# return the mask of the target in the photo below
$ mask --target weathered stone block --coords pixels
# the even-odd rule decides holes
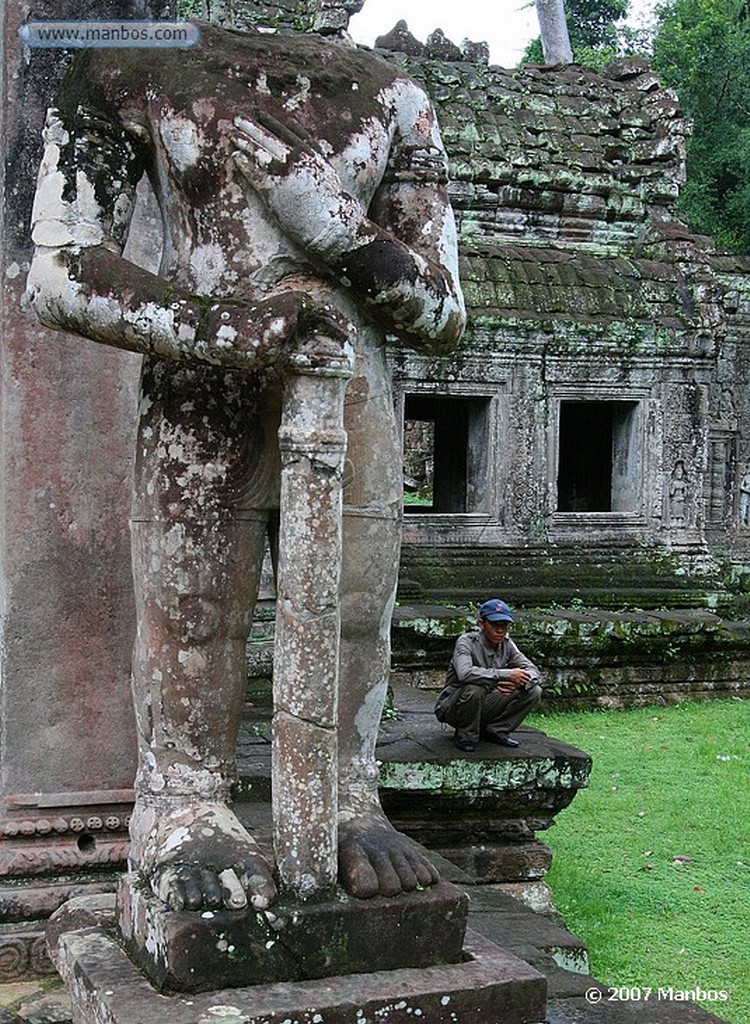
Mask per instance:
[[[538,841],[512,843],[484,843],[464,845],[457,847],[439,848],[438,853],[471,876],[477,883],[510,882],[544,878],[552,863],[552,852],[546,845]]]
[[[274,984],[188,996],[167,996],[156,993],[105,928],[92,928],[68,933],[61,938],[59,968],[74,998],[77,1024],[141,1024],[145,1021],[163,1024],[197,1024],[216,1019],[247,1024],[275,1024],[287,1020],[300,1024],[354,1024],[375,1019],[383,1024],[413,1024],[415,1019],[435,1024],[534,1024],[545,1019],[546,979],[534,969],[475,933],[467,933],[464,962],[418,969],[409,968],[303,982]]]
[[[469,903],[466,895],[446,881],[431,889],[391,898],[378,897],[364,902],[339,892],[327,901],[303,903],[282,900],[267,911],[174,912],[168,909],[131,874],[122,881],[118,897],[119,923],[128,948],[158,989],[195,992],[227,987],[298,981],[335,975],[460,962]]]

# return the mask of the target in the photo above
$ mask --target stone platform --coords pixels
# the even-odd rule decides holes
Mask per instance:
[[[443,878],[466,890],[470,897],[468,925],[471,933],[483,935],[545,976],[548,988],[546,1024],[722,1024],[721,1019],[693,1004],[662,1001],[615,1003],[607,1001],[607,987],[588,975],[587,947],[554,915],[543,880],[488,885],[480,853],[487,843],[477,843],[474,857],[458,864],[430,850]],[[385,775],[398,769],[407,784],[412,762],[420,766],[416,778],[425,779],[429,764],[445,779],[452,772],[475,771],[477,786],[485,776],[495,781],[508,771],[508,778],[553,782],[545,767],[555,763],[558,753],[575,750],[553,739],[527,730],[520,735],[525,744],[515,751],[482,744],[474,755],[458,755],[451,743],[451,734],[440,727],[431,715],[431,694],[399,686],[395,695],[400,717],[385,722],[378,751]],[[0,973],[0,1024],[70,1024],[72,1018],[68,994],[59,980],[3,984]],[[268,811],[269,750],[262,713],[257,713],[245,723],[239,750],[243,782],[238,809],[248,823],[268,830],[270,822]],[[572,786],[576,773],[568,777],[562,772],[558,785],[573,792],[565,803],[569,803],[578,787]],[[534,912],[527,903],[531,892],[539,892],[538,906],[546,913]],[[522,766],[526,754],[537,762],[537,775]],[[150,1024],[172,1023],[159,1015],[142,1019]],[[508,841],[505,846],[518,855],[524,844]],[[493,1024],[502,1019],[489,1016],[480,1024]],[[590,1001],[592,992],[602,993],[601,1002]],[[576,750],[574,756],[586,759],[586,755]],[[235,1016],[231,1024],[245,1020]]]
[[[265,912],[249,908],[239,911],[175,912],[166,908],[137,874],[128,874],[121,880],[118,897],[119,922],[125,947],[158,990],[193,992],[281,982],[296,982],[341,975],[461,963],[469,898],[461,890],[442,879],[435,887],[401,896],[358,900],[339,890],[322,899],[302,904],[281,899]],[[47,934],[65,934],[66,920],[85,899],[64,906],[50,921]]]
[[[483,741],[474,753],[458,754],[452,742],[453,730],[437,722],[432,711],[434,694],[399,684],[393,688],[395,713],[382,722],[376,753],[380,767],[380,794],[384,809],[395,826],[417,842],[458,865],[478,882],[518,884],[542,879],[550,866],[551,853],[536,835],[551,826],[555,818],[588,783],[592,761],[588,754],[540,731],[523,727],[515,734],[522,746],[510,749]],[[270,797],[270,728],[262,706],[244,720],[238,745],[239,792],[238,812],[248,816],[262,833],[263,826],[254,820]]]
[[[496,886],[473,884],[465,873],[440,860],[439,866],[443,874],[465,887],[471,898],[469,918],[470,936],[484,936],[501,944],[506,952],[517,961],[522,960],[547,978],[547,1009],[541,1019],[548,1024],[726,1024],[721,1019],[694,1004],[663,1001],[616,1003],[607,1001],[608,987],[580,969],[587,961],[585,945],[565,929],[555,917],[534,912]],[[0,985],[0,1024],[73,1024],[70,1000],[62,981]],[[179,997],[183,1005],[190,1002],[204,1010],[213,1006],[215,1013],[203,1015],[205,1021],[223,1021],[227,1024],[247,1024],[246,1018],[236,1014],[227,1017],[230,1007],[241,1008],[227,991],[198,997],[188,996]],[[162,1015],[168,1003],[167,997],[155,995],[154,1016],[143,1016],[137,1024],[184,1024],[182,1019]],[[99,978],[105,998],[109,1001],[124,994],[116,972]],[[506,1020],[503,1016],[489,1016],[478,1020],[476,1024],[497,1024]],[[408,1016],[409,1024],[418,1019],[431,1024],[431,1018],[417,1017],[413,1013]],[[601,992],[601,1002],[596,1002],[592,994]],[[141,975],[137,975],[141,986],[147,985]],[[222,1006],[226,1008],[219,1017],[216,1012]],[[135,985],[134,975],[127,975]],[[290,985],[279,986],[288,991]]]
[[[364,1024],[376,1021],[386,1024],[413,1024],[414,1019],[430,1024],[531,1024],[544,1020],[546,981],[540,973],[479,935],[467,932],[463,963],[349,975],[302,982],[278,983],[184,995],[166,995],[156,992],[128,958],[108,928],[101,926],[62,934],[58,948],[58,968],[74,997],[77,1024],[204,1024],[218,1018],[229,1024],[278,1024],[284,1020],[298,1024]]]
[[[483,743],[474,755],[458,755],[451,741],[452,732],[438,723],[432,714],[432,694],[398,684],[394,689],[397,715],[384,721],[377,750],[384,803],[395,824],[432,850],[443,854],[477,882],[504,882],[510,887],[524,887],[532,895],[548,869],[551,853],[535,833],[549,825],[555,814],[568,804],[587,780],[591,762],[586,754],[539,732],[523,730],[524,746],[515,751]],[[81,895],[115,891],[120,872],[125,870],[123,843],[121,859],[88,874],[10,878],[0,889],[0,983],[32,980],[53,970],[43,947],[46,920],[65,900]],[[270,842],[270,690],[266,682],[250,690],[252,701],[244,717],[238,745],[238,814],[268,846]],[[90,843],[94,862],[100,833],[83,834]],[[430,804],[429,816],[422,812]]]
[[[699,606],[680,606],[681,594],[656,591],[636,602],[640,610],[625,611],[592,602],[585,607],[559,608],[560,591],[543,595],[538,576],[545,571],[539,564],[532,572],[536,577],[527,592],[515,574],[514,599],[527,607],[514,607],[513,639],[544,671],[546,691],[543,707],[554,710],[629,707],[667,704],[687,699],[746,697],[750,694],[750,622],[746,616],[736,620],[707,610],[706,595],[698,596]],[[429,604],[401,604],[394,611],[392,630],[392,680],[433,691],[441,688],[457,636],[476,622],[469,609]],[[620,595],[623,605],[632,604],[633,593]],[[588,565],[587,570],[602,572],[602,565]]]

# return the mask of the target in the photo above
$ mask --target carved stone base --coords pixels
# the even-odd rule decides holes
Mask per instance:
[[[109,892],[113,901],[118,878],[114,872],[110,874],[103,872],[81,877],[40,878],[36,877],[10,880],[0,885],[0,984],[37,979],[56,973],[48,954],[45,939],[47,920],[62,904],[72,899],[94,896]]]
[[[467,931],[463,963],[357,974],[309,981],[263,985],[198,994],[165,996],[154,991],[106,928],[99,926],[65,933],[59,937],[57,965],[72,997],[75,1024],[142,1024],[146,1021],[162,1024],[203,1024],[218,1018],[250,1024],[275,1024],[287,1020],[302,1024],[352,1024],[364,1020],[395,1024],[414,1024],[415,1019],[434,1024],[484,1024],[501,1021],[505,1024],[535,1024],[546,1019],[546,979],[532,968],[475,933]]]
[[[166,909],[136,874],[129,874],[122,879],[118,894],[119,926],[127,948],[158,989],[195,992],[226,987],[300,981],[338,975],[460,962],[468,910],[467,896],[447,881],[423,891],[392,898],[354,899],[341,892],[325,902],[300,903],[282,900],[267,911],[174,912]]]

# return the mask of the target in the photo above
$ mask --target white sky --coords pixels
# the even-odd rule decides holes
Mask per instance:
[[[435,28],[441,28],[449,39],[458,44],[467,38],[477,41],[483,40],[489,42],[491,63],[511,68],[518,63],[528,42],[539,34],[538,26],[533,0],[366,0],[363,10],[350,21],[350,31],[357,42],[372,46],[377,36],[386,34],[401,19],[405,19],[412,34],[423,42]],[[635,22],[653,10],[658,0],[631,0],[631,22]]]

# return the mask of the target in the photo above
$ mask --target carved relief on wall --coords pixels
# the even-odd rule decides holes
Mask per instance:
[[[678,459],[675,463],[671,475],[669,489],[669,517],[670,525],[681,527],[686,526],[689,479],[684,460]]]
[[[736,467],[736,437],[730,433],[710,435],[708,446],[708,468],[706,498],[706,521],[708,526],[725,526],[730,519]]]
[[[745,465],[744,469],[740,478],[739,491],[738,516],[738,524],[741,528],[750,529],[750,466]]]
[[[16,981],[26,977],[33,978],[48,974],[54,974],[55,970],[47,953],[45,935],[42,927],[41,934],[33,933],[26,936],[16,935],[10,938],[0,940],[0,983]]]
[[[6,798],[0,819],[0,878],[18,875],[43,875],[63,871],[125,864],[129,842],[128,831],[133,795],[131,790],[86,793],[15,795]]]

